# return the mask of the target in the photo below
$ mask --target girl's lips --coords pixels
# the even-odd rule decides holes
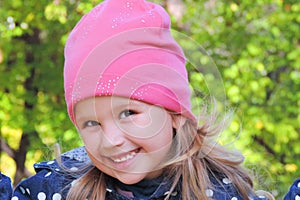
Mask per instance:
[[[112,157],[110,158],[114,161],[113,162],[117,163],[121,163],[129,160],[135,157],[136,155],[140,150],[140,148],[129,152],[126,154],[121,155]]]

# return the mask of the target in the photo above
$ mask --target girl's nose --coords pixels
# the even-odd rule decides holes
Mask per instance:
[[[126,138],[125,139],[125,135],[118,125],[115,123],[111,123],[108,125],[103,129],[104,133],[103,136],[104,134],[103,146],[106,147],[118,147],[122,146],[125,142]]]

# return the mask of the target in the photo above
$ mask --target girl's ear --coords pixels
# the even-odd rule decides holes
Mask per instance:
[[[184,125],[187,119],[183,116],[179,114],[174,114],[173,116],[172,114],[173,124],[172,122],[173,128],[177,129]]]

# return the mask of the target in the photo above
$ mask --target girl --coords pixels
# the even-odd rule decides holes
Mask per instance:
[[[202,124],[198,125],[198,121],[191,111],[189,87],[183,51],[170,34],[170,20],[168,14],[158,5],[142,0],[107,0],[97,6],[89,13],[82,18],[70,34],[65,49],[64,81],[66,101],[70,118],[78,130],[86,147],[77,149],[63,155],[54,161],[35,164],[37,174],[21,183],[15,191],[13,199],[67,199],[71,200],[128,199],[182,199],[187,200],[204,199],[266,199],[266,197],[256,195],[252,188],[252,179],[240,165],[244,159],[241,155],[227,150],[215,143],[212,138],[222,129],[221,125],[215,124],[216,116],[200,116]]]

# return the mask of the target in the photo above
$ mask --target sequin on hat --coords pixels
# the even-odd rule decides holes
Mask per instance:
[[[170,20],[169,16],[163,8],[159,5],[141,0],[133,0],[129,1],[121,0],[107,0],[95,7],[80,20],[70,34],[65,47],[64,84],[66,101],[70,118],[75,124],[74,113],[74,107],[79,101],[90,97],[110,95],[120,96],[142,101],[151,104],[160,106],[175,112],[180,113],[189,118],[195,119],[191,111],[190,98],[190,92],[185,64],[185,57],[183,51],[170,34]]]

